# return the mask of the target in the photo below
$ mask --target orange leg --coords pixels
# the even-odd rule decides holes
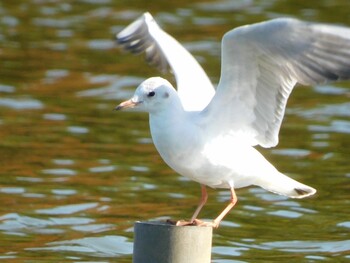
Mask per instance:
[[[213,222],[206,222],[196,219],[199,213],[205,204],[207,200],[208,196],[205,185],[201,185],[202,195],[200,202],[196,210],[191,219],[191,221],[177,221],[176,224],[178,226],[192,225],[205,226],[210,226],[216,228],[217,228],[222,220],[227,214],[235,205],[237,202],[237,197],[235,193],[234,188],[230,188],[231,194],[231,198],[230,202],[227,206],[219,215]]]
[[[193,215],[190,221],[185,221],[181,220],[176,222],[176,225],[179,226],[190,225],[197,224],[202,221],[196,220],[196,219],[201,210],[207,201],[208,197],[208,196],[205,185],[201,185],[201,199],[198,206]]]
[[[207,201],[208,197],[207,190],[206,192],[206,187],[205,185],[201,185],[201,199],[199,204],[191,219],[191,222],[192,224],[197,217],[203,207]]]
[[[234,188],[230,188],[231,194],[231,199],[229,204],[220,214],[212,223],[213,225],[213,227],[217,228],[222,220],[227,214],[234,206],[237,202],[237,197],[235,193]]]

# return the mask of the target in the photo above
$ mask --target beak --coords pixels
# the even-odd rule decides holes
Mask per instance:
[[[118,110],[129,109],[136,107],[139,103],[140,105],[140,102],[136,102],[131,99],[126,101],[125,101],[119,104],[114,110]]]

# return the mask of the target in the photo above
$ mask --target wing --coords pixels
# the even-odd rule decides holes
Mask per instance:
[[[222,43],[222,59],[221,78],[214,97],[206,109],[201,112],[202,124],[206,125],[210,132],[218,134],[230,134],[246,140],[252,145],[259,144],[264,147],[271,147],[277,145],[279,131],[284,114],[287,100],[295,84],[313,85],[330,81],[350,79],[350,29],[343,27],[310,23],[283,18],[248,26],[240,27],[225,34]]]
[[[201,110],[206,107],[214,95],[215,91],[208,77],[202,68],[191,54],[179,43],[176,40],[161,29],[153,18],[150,13],[144,13],[143,15],[127,27],[117,35],[117,41],[124,49],[136,54],[145,53],[147,62],[155,66],[160,70],[164,72],[170,67],[176,79],[178,93],[183,105],[186,110],[195,111]],[[197,94],[201,94],[200,98]]]

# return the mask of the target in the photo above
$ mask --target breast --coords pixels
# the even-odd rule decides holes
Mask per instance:
[[[204,139],[203,132],[200,127],[189,121],[188,119],[193,120],[193,118],[182,118],[180,122],[175,122],[179,119],[171,118],[163,118],[162,121],[155,121],[155,115],[150,120],[151,132],[153,141],[156,148],[163,159],[171,168],[181,175],[200,183],[214,187],[229,187],[228,181],[231,177],[229,169],[224,165],[222,163],[218,165],[212,162],[211,157],[212,153],[208,154],[206,150],[207,141]],[[227,153],[227,149],[222,150]]]

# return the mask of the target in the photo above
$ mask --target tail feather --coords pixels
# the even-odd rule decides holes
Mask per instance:
[[[267,180],[261,180],[258,185],[265,189],[274,193],[290,197],[291,198],[304,198],[312,195],[316,193],[316,189],[301,183],[283,174],[278,172],[278,173],[271,177],[270,176],[265,178]]]

